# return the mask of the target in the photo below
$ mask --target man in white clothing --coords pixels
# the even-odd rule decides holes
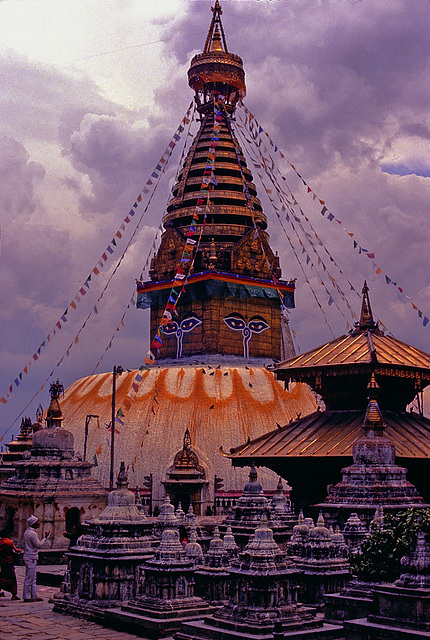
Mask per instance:
[[[46,532],[42,540],[40,540],[36,530],[40,527],[40,523],[36,516],[33,515],[28,518],[28,527],[24,534],[24,553],[23,558],[26,569],[23,591],[23,598],[24,602],[33,602],[42,601],[42,598],[37,597],[36,582],[36,569],[39,549],[43,547],[50,533]]]

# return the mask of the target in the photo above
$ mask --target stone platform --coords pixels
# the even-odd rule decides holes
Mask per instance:
[[[380,623],[370,622],[367,618],[344,622],[344,637],[348,640],[421,640],[430,640],[430,631],[410,629],[398,626],[387,625]]]
[[[281,640],[324,640],[329,640],[344,637],[344,631],[339,625],[325,624],[322,620],[315,620],[315,626],[307,628],[307,624],[284,625],[282,630],[275,635],[270,631],[256,635],[249,627],[246,623],[242,624],[235,622],[226,623],[224,620],[221,627],[214,618],[206,618],[208,619],[186,623],[181,628],[174,636],[175,640],[215,640],[253,640],[257,638],[260,640],[274,640],[274,638]]]
[[[0,598],[0,640],[90,640],[137,640],[140,636],[122,631],[107,629],[99,624],[53,612],[51,600],[57,591],[56,587],[40,585],[38,589],[38,595],[43,598],[43,602],[31,603],[25,603],[21,600],[11,602],[9,594]],[[19,597],[21,598],[25,570],[24,566],[17,566],[16,571]]]

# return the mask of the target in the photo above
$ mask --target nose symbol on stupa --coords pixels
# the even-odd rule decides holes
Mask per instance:
[[[233,313],[223,319],[226,325],[231,329],[235,331],[241,331],[243,336],[244,355],[245,359],[249,357],[249,347],[248,343],[251,338],[253,333],[260,333],[269,328],[269,325],[263,317],[259,316],[253,316],[247,324],[243,316],[238,313]]]
[[[180,323],[176,321],[171,321],[166,325],[162,327],[163,332],[167,335],[172,336],[176,336],[177,343],[176,346],[176,358],[182,357],[182,342],[183,334],[191,332],[193,329],[202,324],[202,320],[195,315],[189,315],[182,319]]]

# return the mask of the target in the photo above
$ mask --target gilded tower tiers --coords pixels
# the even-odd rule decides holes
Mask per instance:
[[[151,307],[151,334],[157,336],[154,344],[159,358],[181,358],[205,353],[232,356],[279,359],[288,353],[288,328],[281,308],[294,306],[294,283],[282,282],[279,260],[270,247],[267,223],[252,176],[234,132],[234,115],[237,103],[246,93],[242,58],[228,51],[221,19],[222,10],[218,1],[212,9],[213,15],[203,51],[192,59],[188,75],[189,85],[194,90],[196,110],[200,126],[182,167],[163,218],[164,231],[158,251],[151,262],[150,281],[138,285],[138,307]]]

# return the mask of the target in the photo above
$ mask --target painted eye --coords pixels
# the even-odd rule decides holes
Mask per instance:
[[[254,316],[249,322],[248,326],[253,333],[260,333],[265,330],[269,328],[269,324],[261,317],[257,316]]]
[[[162,331],[166,334],[171,335],[176,333],[178,329],[178,325],[176,321],[172,322],[170,322],[166,325],[162,327]]]
[[[182,320],[180,325],[183,332],[189,332],[191,331],[196,327],[203,323],[202,322],[197,316],[190,316],[188,317],[187,317]]]
[[[228,327],[233,330],[238,330],[236,331],[243,330],[246,326],[246,324],[244,318],[239,314],[231,314],[223,319],[223,320]]]

